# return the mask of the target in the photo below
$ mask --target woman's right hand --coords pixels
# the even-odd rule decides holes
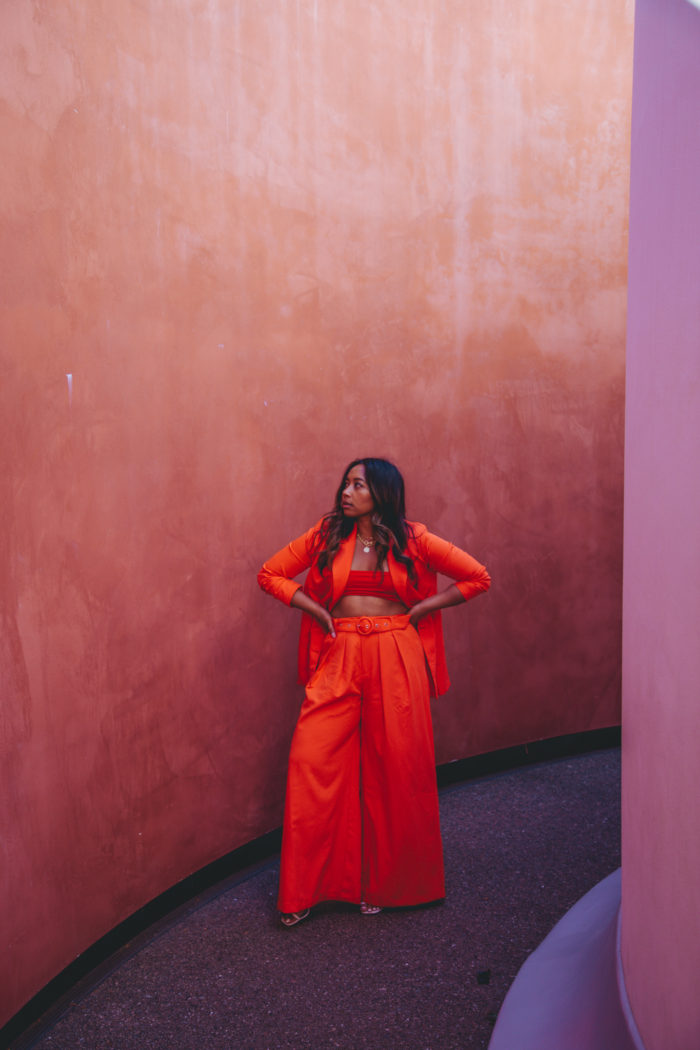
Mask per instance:
[[[299,587],[293,596],[290,604],[313,616],[320,624],[326,633],[335,639],[336,635],[335,628],[333,619],[329,611],[309,596]]]
[[[330,612],[320,606],[320,614],[316,616],[316,618],[324,629],[327,634],[334,638],[336,637],[336,633],[333,619]]]

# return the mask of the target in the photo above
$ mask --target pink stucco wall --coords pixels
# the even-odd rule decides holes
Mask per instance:
[[[622,942],[625,979],[634,1015],[647,1050],[688,1050],[700,1046],[700,838],[698,812],[700,792],[700,642],[700,192],[700,12],[684,0],[637,0],[632,140],[626,462],[623,681],[623,847]]]
[[[254,575],[262,559],[326,511],[341,468],[357,453],[393,456],[407,474],[410,514],[474,552],[493,572],[490,595],[446,617],[453,690],[434,709],[440,762],[538,738],[615,724],[619,718],[622,437],[632,2],[533,0],[525,4],[416,0],[263,0],[3,0],[0,9],[1,228],[0,595],[1,744],[0,1023],[97,937],[182,877],[280,823],[286,752],[300,698],[294,679],[297,616],[259,593]]]

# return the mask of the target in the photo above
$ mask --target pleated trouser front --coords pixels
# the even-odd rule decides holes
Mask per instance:
[[[286,795],[278,907],[281,912],[295,912],[325,899],[388,906],[412,905],[444,898],[444,877],[428,679],[422,644],[407,615],[381,618],[344,618],[336,621],[337,636],[325,638],[318,668],[309,682],[291,746]],[[362,634],[355,629],[360,620],[372,622],[371,633]]]

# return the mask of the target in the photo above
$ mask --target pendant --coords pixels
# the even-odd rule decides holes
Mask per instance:
[[[370,553],[370,547],[366,546],[364,546],[363,551],[364,549],[364,553]]]

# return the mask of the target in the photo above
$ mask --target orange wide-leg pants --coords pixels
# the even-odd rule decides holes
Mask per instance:
[[[421,640],[406,615],[388,617],[339,618],[335,622],[337,637],[326,636],[318,667],[309,682],[291,746],[283,834],[278,910],[296,912],[325,899],[388,906],[412,905],[444,898],[444,875],[427,670]]]

